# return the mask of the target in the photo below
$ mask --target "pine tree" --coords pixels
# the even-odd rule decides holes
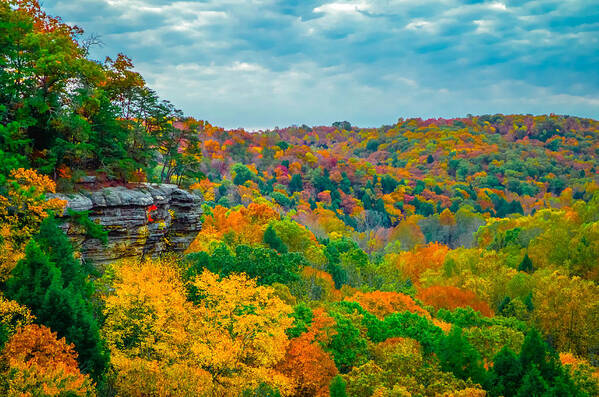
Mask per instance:
[[[301,192],[303,189],[303,185],[302,178],[300,174],[294,174],[291,179],[288,186],[288,190],[290,195],[291,195],[296,192]]]
[[[511,301],[511,298],[508,296],[506,296],[500,303],[498,306],[497,311],[498,314],[504,314],[504,310],[507,308]]]
[[[525,372],[529,370],[532,365],[536,365],[539,370],[545,365],[546,353],[546,344],[542,339],[536,328],[531,328],[527,334],[523,343],[520,354],[519,359],[523,369]]]
[[[536,365],[533,364],[522,379],[522,385],[518,391],[517,396],[520,397],[540,397],[545,396],[548,388],[546,383]]]
[[[522,272],[532,273],[534,269],[533,266],[532,262],[527,253],[526,253],[522,261],[518,267],[518,271],[524,271]]]
[[[506,346],[498,352],[493,361],[493,365],[491,375],[491,394],[497,396],[511,397],[515,395],[520,387],[522,375],[522,368],[520,363],[516,354],[508,348]]]
[[[89,374],[100,384],[109,361],[108,352],[99,334],[99,328],[90,299],[94,286],[87,280],[87,276],[73,255],[73,250],[67,238],[57,225],[55,220],[49,216],[42,224],[39,235],[27,245],[25,258],[18,263],[6,284],[6,296],[29,307],[40,323],[45,325],[66,339],[67,343],[73,343],[79,355],[78,358],[81,370]]]

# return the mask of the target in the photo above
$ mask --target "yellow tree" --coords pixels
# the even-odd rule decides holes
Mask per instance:
[[[291,326],[290,307],[277,298],[272,288],[258,286],[244,275],[233,275],[223,280],[206,270],[188,286],[195,289],[195,296],[201,297],[195,304],[187,300],[185,286],[181,280],[176,265],[166,260],[147,260],[140,263],[127,261],[115,266],[111,292],[105,299],[105,322],[103,333],[110,348],[117,392],[122,395],[237,395],[247,387],[258,386],[262,381],[280,389],[283,394],[291,389],[290,380],[273,369],[283,357],[288,343],[285,330]]]
[[[194,316],[196,311],[192,303],[187,301],[184,287],[173,265],[165,261],[148,260],[141,263],[127,261],[115,266],[112,293],[106,297],[104,313],[106,317],[103,333],[111,352],[111,359],[115,376],[115,387],[119,395],[141,396],[146,395],[167,395],[185,391],[192,395],[203,395],[208,393],[211,387],[209,374],[198,366],[190,350],[194,339],[193,331],[196,327]]]
[[[7,299],[0,295],[0,324],[4,329],[8,337],[12,336],[20,328],[30,324],[34,321],[35,318],[27,307],[20,304],[15,301]]]
[[[192,347],[192,352],[202,367],[207,369],[212,374],[216,392],[221,395],[237,395],[247,387],[255,387],[263,382],[279,389],[284,396],[293,390],[292,382],[284,375],[275,370],[275,366],[284,358],[289,341],[285,332],[293,324],[289,315],[292,311],[291,307],[281,301],[270,287],[257,285],[255,281],[242,274],[234,274],[222,279],[217,275],[206,270],[193,281],[193,285],[201,299],[195,302],[198,310],[198,323],[196,343]]]
[[[45,193],[55,193],[55,184],[49,177],[39,174],[34,170],[20,168],[11,171],[8,183],[8,196],[0,196],[0,281],[5,281],[13,267],[23,256],[24,248],[31,236],[39,230],[39,226],[44,218],[48,216],[48,211],[62,211],[67,202],[55,198],[46,201]]]
[[[590,347],[599,345],[599,288],[594,282],[575,277],[571,278],[558,272],[551,272],[547,270],[542,270],[534,273],[536,284],[533,297],[534,311],[533,317],[540,328],[547,335],[552,335],[559,351],[569,351],[581,354],[586,354]]]

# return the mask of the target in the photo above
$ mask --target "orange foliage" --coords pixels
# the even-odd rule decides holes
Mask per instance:
[[[64,338],[58,340],[55,334],[46,327],[33,324],[19,329],[6,344],[1,358],[9,367],[8,371],[3,374],[8,384],[9,394],[14,395],[32,396],[37,395],[60,395],[70,393],[79,396],[95,395],[91,379],[79,371],[76,360],[77,356],[73,345],[66,344]]]
[[[445,334],[449,334],[450,330],[451,332],[452,324],[436,318],[433,318],[432,320],[433,324],[442,329]]]
[[[447,208],[441,212],[440,217],[440,224],[446,226],[452,226],[456,224],[456,221],[454,216],[451,211]]]
[[[409,278],[414,284],[418,284],[420,277],[426,270],[431,269],[435,270],[441,268],[445,261],[446,256],[450,249],[445,245],[438,243],[431,243],[427,245],[419,247],[413,250],[400,253],[396,258],[395,262],[398,268],[406,278]]]
[[[599,368],[595,367],[591,367],[588,361],[582,358],[577,357],[573,354],[569,352],[560,352],[559,356],[562,366],[570,366],[570,371],[576,371],[580,367],[585,367],[593,370],[592,376],[595,380],[599,382]]]
[[[430,314],[425,310],[416,304],[416,302],[409,296],[402,293],[379,291],[365,293],[361,292],[357,292],[352,296],[345,299],[347,301],[353,301],[359,303],[363,308],[381,319],[387,315],[396,312],[401,312],[408,311],[430,318]]]
[[[321,344],[327,344],[334,333],[335,320],[320,306],[313,311],[313,317],[311,325],[307,332],[292,340],[289,345],[284,360],[278,365],[278,370],[293,380],[295,384],[295,395],[304,396],[328,396],[328,387],[332,379],[338,372],[334,362],[328,353],[322,350]]]
[[[314,339],[314,334],[308,332],[292,340],[288,348],[284,359],[278,369],[294,381],[295,385],[295,395],[304,396],[328,396],[328,390],[331,380],[337,373],[337,369],[334,362],[331,358]]]
[[[52,210],[61,214],[66,205],[65,201],[56,198],[46,199],[45,193],[55,193],[56,184],[49,177],[39,174],[34,170],[21,168],[12,170],[8,182],[8,192],[7,197],[0,195],[0,281],[5,280],[14,266],[23,255],[24,248],[31,237],[39,230],[39,226]]]
[[[236,210],[230,209],[219,205],[212,209],[210,214],[205,215],[204,222],[202,230],[188,248],[188,252],[195,252],[207,250],[211,242],[222,240],[225,234],[232,234],[235,238],[235,243],[256,244],[262,243],[264,231],[271,220],[277,220],[281,217],[276,211],[267,204],[261,203],[251,203],[246,207],[240,207]]]
[[[461,289],[451,286],[432,286],[418,291],[417,298],[419,299],[426,305],[432,306],[436,309],[440,309],[443,308],[452,310],[459,307],[470,307],[480,312],[485,316],[490,317],[494,315],[488,304],[480,299],[471,291]]]

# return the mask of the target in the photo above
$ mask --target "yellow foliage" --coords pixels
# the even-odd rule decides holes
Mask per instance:
[[[20,328],[30,324],[34,321],[35,318],[27,307],[20,304],[12,300],[8,300],[2,296],[0,296],[0,322],[7,332],[10,337]]]
[[[197,305],[199,323],[197,341],[192,347],[192,353],[203,367],[211,369],[216,384],[220,385],[223,393],[241,392],[245,387],[257,386],[262,381],[277,387],[284,395],[292,389],[292,384],[287,378],[274,372],[273,367],[284,358],[288,342],[285,332],[292,325],[292,319],[288,316],[292,311],[291,307],[281,301],[271,287],[257,286],[255,280],[249,279],[243,274],[234,274],[224,279],[206,270],[194,280],[193,285],[202,298]]]
[[[48,211],[62,212],[67,202],[55,198],[47,200],[44,193],[55,193],[55,184],[49,177],[39,174],[34,170],[20,168],[11,171],[8,183],[8,197],[0,196],[0,282],[5,281],[13,267],[23,256],[24,247],[32,236],[39,230],[39,225],[48,215]]]
[[[285,396],[293,388],[288,378],[273,369],[284,356],[288,342],[285,331],[291,326],[292,321],[289,317],[292,309],[278,298],[273,288],[260,286],[244,275],[232,275],[224,280],[206,270],[189,285],[201,299],[195,304],[187,300],[185,287],[175,265],[164,260],[147,260],[141,263],[126,261],[116,265],[112,293],[106,297],[105,313],[106,317],[103,334],[111,351],[113,369],[116,375],[115,386],[121,395],[237,395],[247,388],[265,382],[278,388]]]

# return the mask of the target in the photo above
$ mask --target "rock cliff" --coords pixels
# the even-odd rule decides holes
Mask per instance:
[[[142,184],[134,188],[120,187],[108,187],[95,191],[85,191],[74,194],[56,194],[51,196],[68,201],[67,207],[75,211],[88,211],[90,220],[102,225],[108,233],[108,244],[104,245],[97,239],[86,237],[85,229],[80,225],[70,221],[66,211],[62,215],[66,221],[62,227],[82,254],[83,258],[99,265],[119,259],[128,257],[155,256],[168,250],[175,251],[184,251],[201,229],[201,197],[181,189],[174,185],[163,184],[159,185]]]

